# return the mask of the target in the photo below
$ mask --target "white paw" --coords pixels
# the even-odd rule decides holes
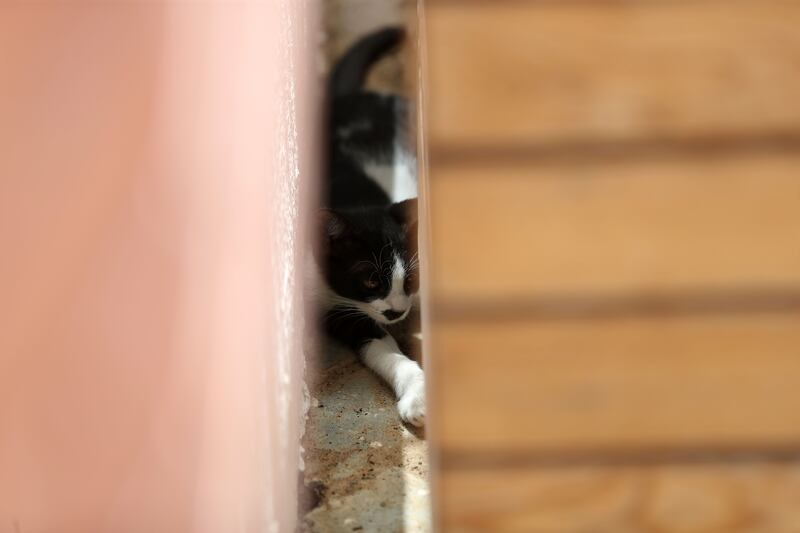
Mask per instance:
[[[420,373],[405,389],[397,404],[399,414],[402,420],[416,426],[420,426],[424,425],[426,408],[425,403],[425,392],[424,375]]]

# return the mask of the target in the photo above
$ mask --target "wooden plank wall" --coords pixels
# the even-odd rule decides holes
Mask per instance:
[[[429,150],[430,265],[432,393],[436,519],[442,531],[607,532],[800,532],[800,29],[800,2],[793,0],[428,0],[424,12],[427,69],[425,118]]]

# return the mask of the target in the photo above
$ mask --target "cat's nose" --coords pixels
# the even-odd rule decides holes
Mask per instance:
[[[391,310],[387,310],[383,312],[383,314],[388,320],[395,320],[399,318],[403,315],[403,312]]]

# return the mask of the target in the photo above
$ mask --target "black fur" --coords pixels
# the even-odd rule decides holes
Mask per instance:
[[[331,79],[328,100],[328,155],[325,206],[335,209],[341,209],[389,205],[390,197],[364,172],[364,163],[368,161],[390,164],[394,160],[397,143],[408,149],[408,135],[407,120],[409,109],[408,101],[397,95],[381,94],[364,90],[362,85],[371,64],[388,52],[402,40],[404,32],[397,28],[388,28],[366,36],[355,44],[335,66]]]
[[[408,144],[406,118],[409,110],[407,101],[400,96],[379,94],[364,90],[362,86],[370,66],[397,45],[403,39],[403,30],[388,28],[369,35],[357,42],[334,67],[329,84],[328,107],[328,154],[326,184],[319,224],[321,239],[316,255],[327,284],[337,296],[360,302],[368,302],[388,295],[391,284],[391,265],[395,256],[412,265],[416,252],[416,198],[394,205],[388,195],[364,170],[366,161],[389,163],[393,161],[396,144]],[[385,336],[384,327],[366,314],[358,315],[343,306],[334,306],[327,312],[325,323],[328,333],[356,350],[368,340]],[[406,281],[406,292],[416,292],[418,285],[416,270],[409,269]]]
[[[401,43],[404,37],[403,28],[389,27],[374,32],[362,38],[346,52],[334,67],[330,77],[329,93],[333,96],[345,96],[362,91],[365,78],[372,64]]]

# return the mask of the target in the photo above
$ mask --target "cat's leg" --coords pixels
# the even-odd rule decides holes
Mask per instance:
[[[349,309],[335,308],[326,313],[325,323],[328,334],[357,352],[365,364],[387,382],[393,389],[398,400],[398,410],[401,418],[405,421],[418,426],[423,425],[425,416],[425,392],[423,371],[418,364],[404,354],[393,337],[371,320],[365,320],[360,317],[354,317]]]
[[[387,334],[382,337],[369,340],[361,348],[360,353],[365,364],[385,380],[394,390],[398,401],[397,405],[401,419],[419,427],[424,424],[425,414],[425,393],[424,374],[418,363],[412,360],[402,353],[395,340],[391,335]]]

